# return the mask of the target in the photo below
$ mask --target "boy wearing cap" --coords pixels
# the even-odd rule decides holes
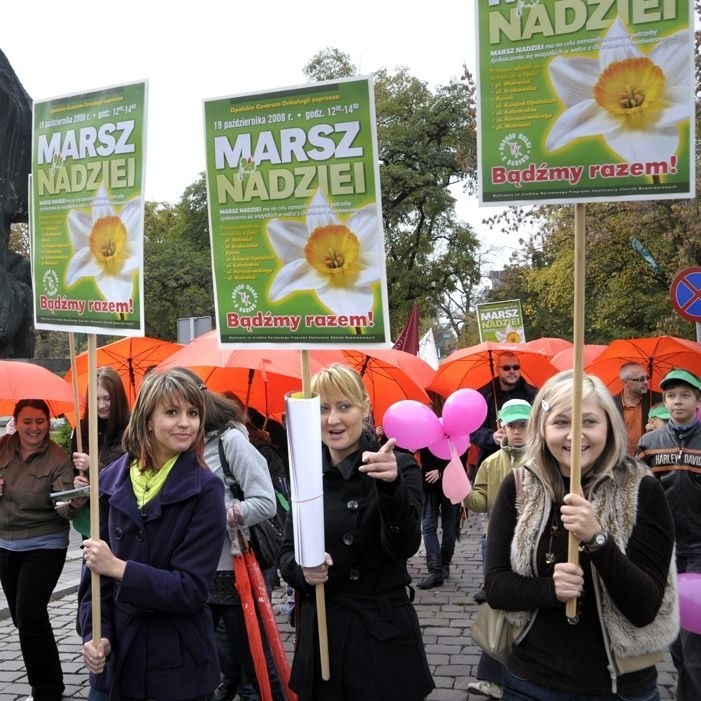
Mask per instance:
[[[490,513],[502,481],[507,474],[520,463],[524,451],[527,425],[531,412],[531,405],[526,400],[514,399],[505,402],[499,411],[498,416],[504,434],[500,449],[482,462],[477,472],[472,490],[463,502],[469,511]],[[503,667],[499,662],[483,652],[479,661],[476,674],[477,680],[468,684],[468,691],[474,693],[498,699],[502,697],[501,682]],[[483,567],[485,561],[486,535],[482,536],[482,551]]]
[[[649,411],[645,431],[649,432],[659,428],[666,426],[670,418],[669,412],[665,406],[663,401],[652,406]]]
[[[677,572],[701,572],[701,423],[696,416],[701,403],[701,380],[690,372],[679,369],[669,372],[661,382],[664,404],[670,415],[670,420],[666,426],[644,434],[638,443],[637,457],[650,466],[651,471],[659,478],[665,492],[674,518]],[[701,636],[681,628],[679,636],[670,648],[678,676],[677,701],[698,701],[701,697]]]

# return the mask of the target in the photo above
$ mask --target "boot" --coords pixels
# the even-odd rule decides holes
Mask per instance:
[[[440,555],[427,555],[427,564],[428,574],[417,586],[421,589],[429,589],[443,584],[443,577],[441,571],[441,560]]]
[[[452,553],[449,555],[445,553],[441,553],[441,573],[444,580],[448,580],[450,573],[450,564],[452,560]]]

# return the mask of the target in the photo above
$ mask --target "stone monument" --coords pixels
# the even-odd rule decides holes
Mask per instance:
[[[23,256],[9,250],[10,225],[17,222],[28,222],[28,177],[31,167],[32,121],[32,101],[24,89],[4,53],[0,50],[0,358],[32,358],[34,353],[33,313],[30,263]]]

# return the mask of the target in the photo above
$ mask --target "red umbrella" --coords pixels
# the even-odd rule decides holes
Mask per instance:
[[[149,337],[127,337],[114,342],[97,348],[96,355],[96,367],[110,366],[116,370],[121,377],[129,403],[132,408],[144,375],[183,346],[180,344]],[[86,393],[88,381],[88,354],[86,350],[76,356],[76,371],[78,379],[78,390],[83,397]],[[64,377],[69,383],[72,379],[72,372],[70,369]]]
[[[573,368],[574,356],[574,348],[568,348],[557,353],[551,358],[550,362],[559,370],[568,370]],[[606,349],[607,345],[593,344],[585,344],[583,348],[583,364],[585,367],[591,363],[595,359]]]
[[[264,650],[247,567],[244,555],[233,556],[236,588],[239,594],[252,658],[260,692],[263,701],[272,701],[272,695]]]
[[[284,411],[284,397],[286,393],[301,390],[302,384],[301,356],[299,350],[279,349],[266,350],[254,349],[228,349],[220,347],[218,333],[215,329],[198,337],[158,365],[157,369],[162,370],[174,367],[187,367],[197,373],[211,391],[232,391],[245,405],[253,407],[266,416],[280,416]],[[342,361],[343,357],[338,351],[334,351],[334,361]]]
[[[42,366],[32,363],[13,360],[0,360],[0,415],[12,415],[16,402],[22,399],[42,399],[46,401],[53,416],[75,411],[72,387],[70,383]]]
[[[553,357],[559,352],[571,349],[573,345],[569,340],[556,337],[542,337],[526,342],[524,345],[529,348],[543,353],[549,357]]]
[[[302,390],[301,351],[284,349],[224,349],[219,346],[218,332],[214,330],[198,337],[159,365],[158,370],[178,366],[189,367],[201,377],[209,389],[217,391],[231,390],[248,406],[252,406],[266,416],[279,417],[284,411],[284,397],[287,392]],[[354,368],[362,377],[370,398],[376,423],[380,423],[388,406],[401,399],[413,399],[428,404],[430,400],[424,389],[436,374],[433,368],[415,355],[394,349],[363,349],[342,350],[322,349],[309,352],[311,374],[334,363],[342,363]]]
[[[435,378],[429,388],[446,397],[456,390],[462,388],[479,389],[496,377],[497,361],[501,353],[507,352],[516,356],[521,367],[521,375],[526,382],[538,388],[550,377],[558,371],[544,354],[523,344],[484,342],[477,345],[453,352],[440,365]]]
[[[619,379],[619,370],[622,365],[629,362],[639,363],[645,368],[650,378],[650,390],[660,391],[660,382],[669,371],[679,368],[693,373],[697,376],[701,375],[701,343],[670,336],[658,336],[647,338],[619,339],[614,341],[593,361],[585,367],[586,372],[600,377],[614,395],[622,391],[622,385]]]
[[[264,579],[255,555],[249,548],[243,555],[247,570],[253,596],[260,620],[263,624],[267,640],[271,650],[278,675],[285,688],[289,701],[297,701],[297,694],[289,688],[290,667],[267,591]]]
[[[415,355],[396,349],[364,349],[358,350],[347,349],[340,351],[342,358],[336,359],[339,351],[314,350],[310,354],[312,362],[317,366],[326,367],[334,362],[340,362],[354,369],[362,378],[370,399],[375,423],[380,425],[388,407],[398,401],[408,399],[419,401],[425,404],[430,404],[430,399],[425,390],[436,375],[436,370]]]

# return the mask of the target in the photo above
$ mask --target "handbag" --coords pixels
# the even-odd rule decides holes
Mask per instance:
[[[505,665],[509,659],[516,634],[516,627],[506,619],[504,610],[492,608],[487,602],[481,604],[478,614],[471,627],[471,636],[476,644],[491,657]]]
[[[240,599],[237,592],[235,584],[235,573],[231,571],[218,570],[209,586],[208,603],[216,605],[229,606],[240,605]]]
[[[283,540],[284,530],[284,526],[280,523],[277,513],[276,515],[250,527],[249,526],[251,546],[258,562],[262,570],[268,569],[277,565],[278,554]]]
[[[280,496],[276,490],[276,503],[277,507],[275,515],[256,524],[249,526],[250,544],[262,571],[277,565],[278,554],[283,540],[286,516]],[[220,463],[225,476],[225,481],[234,497],[239,500],[244,500],[244,495],[232,472],[225,454],[221,435],[218,443]]]
[[[471,636],[477,645],[491,657],[506,665],[510,656],[514,641],[521,630],[508,621],[503,610],[493,608],[485,601],[480,605],[480,609],[471,629]],[[524,471],[524,467],[516,467],[514,471],[515,492],[518,497],[522,487]]]

